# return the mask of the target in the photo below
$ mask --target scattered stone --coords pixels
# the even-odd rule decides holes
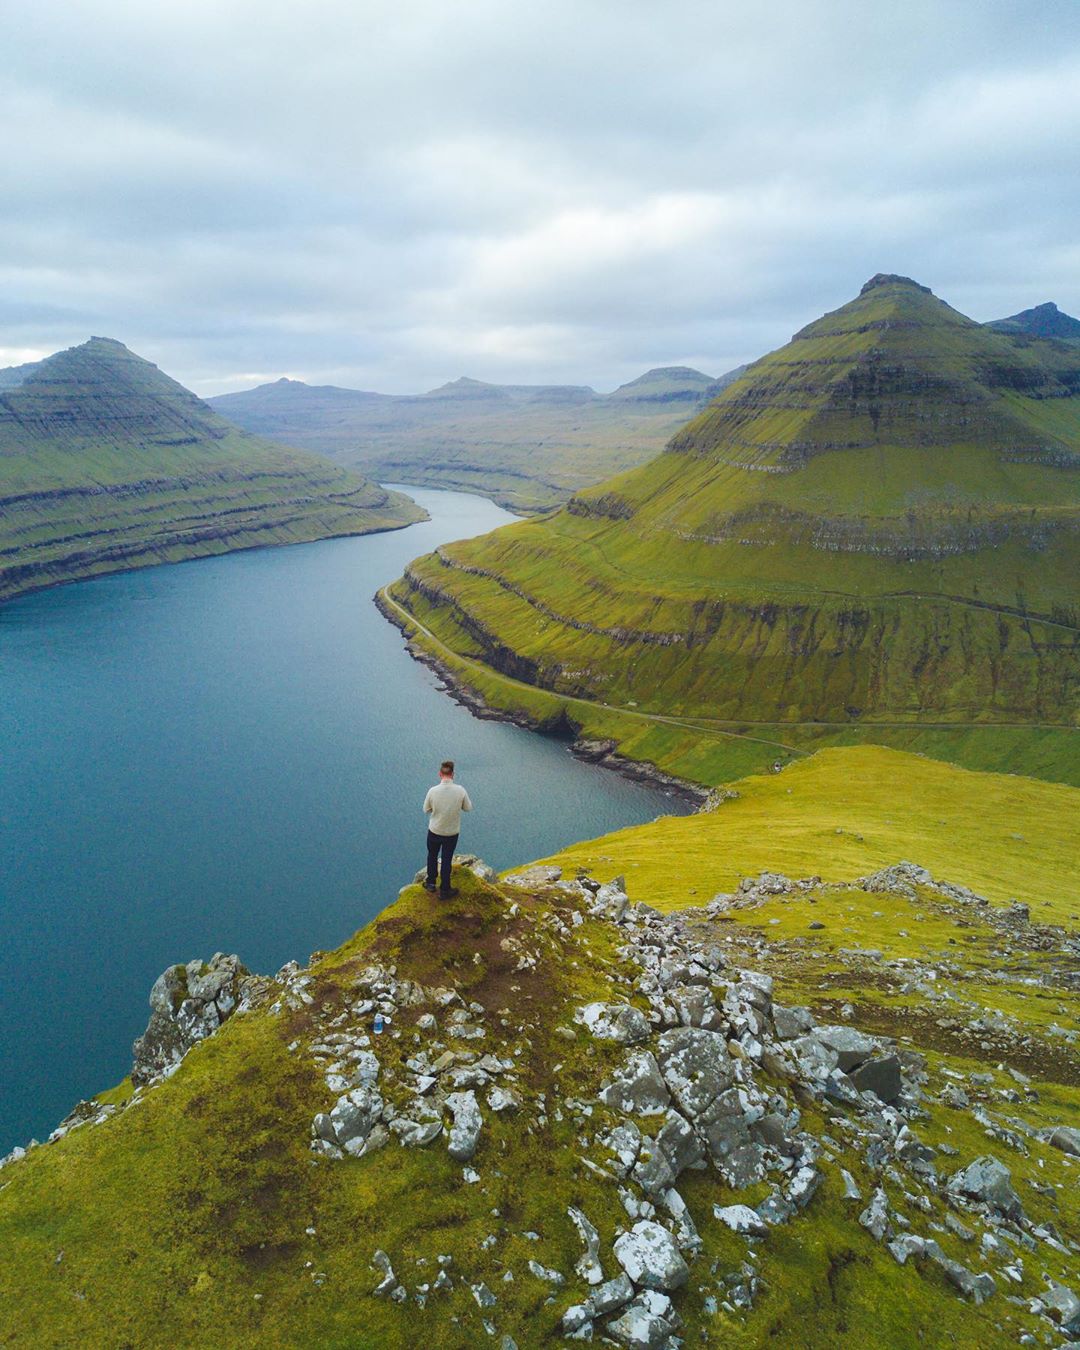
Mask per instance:
[[[870,1232],[876,1240],[883,1241],[889,1228],[889,1210],[887,1196],[883,1188],[876,1188],[869,1204],[859,1216],[859,1223]]]
[[[1023,1213],[1021,1201],[1011,1184],[1011,1173],[1001,1162],[990,1156],[982,1156],[951,1177],[947,1183],[946,1189],[950,1194],[964,1196],[987,1205],[992,1209],[1011,1218],[1019,1219]]]
[[[768,1231],[768,1226],[756,1211],[742,1203],[724,1207],[714,1205],[713,1210],[714,1217],[721,1221],[734,1232],[757,1237],[765,1236]]]
[[[446,1100],[445,1106],[453,1115],[453,1125],[449,1133],[448,1150],[451,1157],[463,1162],[471,1160],[475,1153],[482,1124],[482,1116],[474,1092],[470,1090],[451,1093]]]
[[[681,1287],[688,1279],[689,1269],[670,1233],[655,1221],[643,1220],[636,1223],[630,1232],[622,1234],[614,1243],[614,1251],[617,1259],[629,1278],[638,1287],[660,1291],[670,1291]]]
[[[571,1206],[567,1212],[578,1233],[586,1252],[575,1264],[576,1272],[591,1285],[600,1285],[603,1280],[603,1273],[599,1258],[599,1233],[580,1209]]]
[[[599,1002],[587,1005],[578,1011],[575,1019],[585,1025],[596,1039],[609,1040],[624,1044],[633,1044],[647,1040],[650,1034],[650,1026],[641,1010],[629,1004],[607,1004]]]

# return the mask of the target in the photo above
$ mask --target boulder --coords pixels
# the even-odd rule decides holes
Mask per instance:
[[[754,1210],[743,1204],[737,1204],[724,1207],[714,1205],[713,1210],[714,1216],[734,1232],[751,1236],[764,1236],[768,1231],[768,1225]]]
[[[642,1050],[630,1054],[598,1094],[600,1100],[606,1105],[625,1114],[649,1115],[665,1112],[670,1104],[670,1095],[655,1057],[650,1051]]]
[[[1047,1141],[1052,1146],[1072,1156],[1080,1156],[1080,1129],[1067,1126],[1058,1126],[1047,1135]]]
[[[596,1287],[586,1300],[585,1306],[590,1317],[600,1317],[612,1312],[629,1302],[634,1296],[634,1286],[625,1272],[621,1272],[618,1276]]]
[[[151,1015],[145,1032],[134,1042],[131,1078],[134,1086],[141,1086],[173,1071],[191,1046],[212,1034],[237,1007],[247,987],[255,982],[236,956],[218,952],[206,963],[196,960],[169,968],[158,977],[150,992]]]
[[[878,1241],[884,1240],[889,1229],[889,1213],[887,1196],[884,1190],[880,1187],[875,1190],[870,1202],[859,1216],[859,1222]]]
[[[870,1058],[878,1048],[879,1042],[852,1027],[840,1025],[818,1027],[811,1035],[823,1045],[834,1052],[837,1057],[837,1065],[843,1072],[848,1073]]]
[[[670,1300],[666,1296],[646,1289],[622,1310],[619,1316],[606,1323],[606,1332],[616,1342],[633,1350],[662,1350],[669,1345],[678,1325],[678,1321]]]
[[[950,1194],[966,1197],[985,1204],[994,1210],[1010,1218],[1019,1219],[1023,1214],[1021,1201],[1011,1184],[1011,1173],[1005,1165],[991,1156],[982,1156],[951,1177],[945,1187]]]
[[[901,1068],[899,1058],[894,1054],[867,1060],[852,1071],[850,1078],[855,1088],[861,1092],[873,1092],[883,1103],[890,1103],[896,1100],[902,1090]]]
[[[507,875],[504,879],[505,884],[528,889],[538,888],[552,885],[560,880],[562,876],[562,871],[560,867],[553,865],[538,864]]]
[[[641,1010],[629,1004],[607,1004],[598,1002],[587,1005],[577,1012],[575,1019],[585,1025],[595,1038],[625,1044],[635,1044],[648,1039],[651,1029],[647,1020]]]
[[[636,1223],[630,1232],[622,1234],[614,1243],[615,1256],[632,1282],[640,1288],[658,1291],[670,1291],[680,1288],[687,1282],[689,1270],[671,1234],[658,1223],[647,1219]]]
[[[384,1106],[383,1099],[374,1087],[362,1086],[346,1093],[337,1100],[329,1115],[338,1144],[353,1151],[366,1140],[373,1127],[380,1119]]]
[[[705,1124],[725,1113],[717,1101],[731,1085],[733,1078],[733,1065],[724,1039],[717,1033],[699,1028],[679,1027],[662,1033],[657,1039],[657,1058],[663,1078],[680,1111],[692,1122]]]
[[[1080,1336],[1080,1298],[1067,1286],[1051,1281],[1049,1291],[1041,1297],[1048,1316],[1061,1327],[1062,1331],[1071,1336]]]
[[[449,1134],[448,1149],[449,1155],[459,1161],[469,1161],[475,1154],[483,1119],[474,1091],[469,1090],[450,1093],[444,1103],[453,1116],[453,1124]]]

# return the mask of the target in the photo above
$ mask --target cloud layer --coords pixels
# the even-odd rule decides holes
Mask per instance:
[[[1080,7],[1070,0],[912,0],[902,8],[845,0],[768,0],[749,7],[719,0],[549,0],[545,5],[488,0],[305,0],[186,0],[185,5],[39,0],[6,21],[0,105],[5,144],[0,169],[0,366],[102,334],[118,337],[205,395],[281,376],[402,392],[423,389],[465,373],[492,380],[565,381],[609,388],[651,365],[689,363],[716,374],[779,344],[810,318],[845,301],[876,270],[910,273],[974,318],[994,318],[1051,298],[1080,311]]]

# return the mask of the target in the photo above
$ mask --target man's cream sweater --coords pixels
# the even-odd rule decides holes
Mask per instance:
[[[424,811],[432,816],[429,826],[432,833],[442,836],[452,836],[460,834],[461,811],[472,811],[472,804],[465,789],[451,780],[443,780],[428,790],[424,802]]]

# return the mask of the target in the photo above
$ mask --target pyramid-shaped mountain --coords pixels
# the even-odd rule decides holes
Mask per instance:
[[[42,361],[0,372],[0,600],[22,591],[106,572],[267,544],[287,543],[399,526],[423,516],[410,501],[318,456],[293,450],[238,430],[187,389],[113,339],[97,337]]]
[[[905,725],[1072,727],[1080,710],[1080,353],[1062,344],[1010,337],[969,320],[909,278],[879,274],[850,303],[803,328],[786,346],[758,361],[673,438],[664,453],[643,467],[578,494],[556,515],[449,547],[414,564],[393,595],[408,607],[423,607],[430,627],[502,670],[556,693],[660,714],[802,726],[879,726],[902,740]]]

